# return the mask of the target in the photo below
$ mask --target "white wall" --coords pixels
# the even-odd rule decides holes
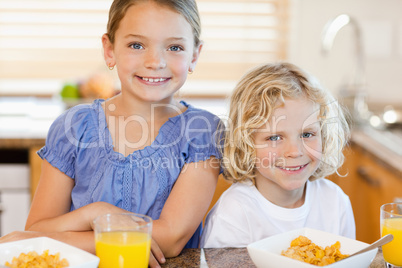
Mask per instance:
[[[322,56],[321,51],[321,37],[322,31],[327,22],[340,14],[345,13],[356,19],[361,26],[365,60],[365,70],[368,92],[368,101],[402,105],[402,0],[290,0],[293,12],[292,16],[291,35],[290,60],[302,67],[317,77],[325,87],[329,88],[336,96],[342,84],[347,83],[353,80],[356,63],[355,58],[354,28],[349,25],[341,29],[335,38],[333,46],[328,56]]]

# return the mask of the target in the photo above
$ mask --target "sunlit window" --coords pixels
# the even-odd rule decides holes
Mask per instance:
[[[108,11],[112,0],[0,0],[0,94],[5,95],[15,94],[30,95],[56,95],[64,82],[76,82],[98,72],[108,71],[102,56],[101,37],[106,29]],[[262,63],[286,58],[287,45],[288,9],[287,0],[197,0],[203,25],[202,38],[205,43],[201,57],[195,71],[190,77],[183,90],[187,94],[203,95],[226,94],[232,89],[235,83],[248,69]]]

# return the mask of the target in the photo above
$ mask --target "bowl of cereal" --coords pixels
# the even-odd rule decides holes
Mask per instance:
[[[367,268],[375,257],[378,249],[374,249],[367,252],[349,257],[348,256],[368,246],[368,244],[360,241],[318,230],[307,228],[301,228],[266,238],[248,245],[247,249],[250,256],[255,265],[259,268],[275,268],[279,267],[304,268],[311,268],[319,266],[324,266],[330,268]]]
[[[4,265],[7,267],[56,267],[61,268],[65,267],[76,268],[97,268],[99,261],[98,257],[83,250],[50,238],[44,237],[37,237],[39,238],[34,238],[11,242],[0,244],[0,265]],[[34,263],[38,263],[42,266],[28,266]]]

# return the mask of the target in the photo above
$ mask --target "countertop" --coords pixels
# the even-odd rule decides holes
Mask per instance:
[[[402,132],[400,129],[396,130],[378,130],[371,128],[368,127],[364,128],[359,128],[352,131],[351,143],[353,143],[369,154],[380,164],[384,166],[402,179]]]
[[[223,248],[219,249],[204,249],[206,262],[209,268],[231,268],[236,267],[249,268],[256,267],[249,256],[246,248]],[[200,259],[200,249],[184,249],[182,253],[178,257],[167,259],[166,263],[161,266],[164,268],[189,267],[207,267],[205,265],[201,266]],[[380,249],[375,258],[369,267],[370,268],[384,268],[384,260]]]

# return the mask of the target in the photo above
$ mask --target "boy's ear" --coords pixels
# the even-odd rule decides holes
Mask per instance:
[[[194,70],[198,60],[200,54],[203,46],[203,42],[201,40],[200,43],[197,48],[194,49],[193,57],[190,65],[190,69],[193,70]]]
[[[108,35],[107,34],[103,34],[102,38],[102,42],[103,48],[104,57],[106,64],[109,68],[112,67],[114,67],[116,63],[115,62],[114,56],[113,45],[110,40]]]

